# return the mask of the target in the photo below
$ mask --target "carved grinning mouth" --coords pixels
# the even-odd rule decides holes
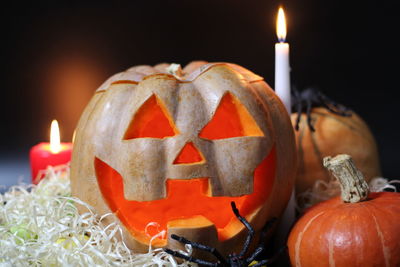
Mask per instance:
[[[108,206],[130,232],[134,236],[139,240],[147,240],[145,233],[146,225],[151,222],[157,222],[160,226],[159,230],[167,230],[169,221],[184,219],[188,219],[199,215],[203,216],[216,226],[218,233],[218,239],[222,241],[230,237],[234,234],[229,231],[227,226],[235,219],[230,207],[230,202],[234,200],[242,215],[245,216],[250,215],[265,203],[269,196],[275,180],[276,158],[275,146],[256,168],[254,172],[254,188],[251,194],[238,197],[212,197],[209,193],[210,191],[209,178],[198,178],[186,180],[178,180],[166,179],[167,198],[151,201],[136,201],[124,199],[124,188],[122,176],[110,166],[96,157],[94,163],[99,187]],[[166,241],[159,240],[161,243]]]
[[[183,228],[197,228],[201,220],[193,219],[200,217],[214,225],[217,231],[219,240],[225,240],[233,236],[241,229],[242,225],[231,227],[237,220],[231,209],[230,202],[234,201],[243,216],[251,217],[267,201],[275,181],[276,157],[275,146],[264,159],[264,149],[269,148],[265,142],[261,145],[261,138],[265,141],[266,137],[254,118],[243,103],[229,90],[222,95],[213,115],[210,119],[189,130],[184,127],[178,127],[163,101],[157,94],[153,94],[145,100],[135,112],[122,137],[123,143],[146,142],[148,138],[161,140],[171,138],[184,137],[195,132],[199,139],[214,141],[233,138],[254,138],[259,144],[251,146],[260,156],[253,161],[246,173],[250,174],[253,167],[253,193],[236,197],[226,196],[219,196],[215,197],[211,195],[212,190],[211,183],[215,177],[207,177],[187,179],[179,179],[174,175],[165,180],[166,198],[149,201],[126,200],[124,193],[129,191],[130,199],[136,199],[132,192],[158,192],[151,189],[141,181],[137,184],[135,178],[129,180],[135,186],[124,189],[124,180],[120,173],[103,161],[96,157],[94,162],[98,183],[104,199],[111,210],[119,219],[128,231],[139,241],[148,242],[145,232],[146,226],[153,222],[160,225],[159,231],[166,230],[178,221],[185,222]],[[192,135],[171,162],[174,165],[200,165],[206,163],[209,158],[202,153]],[[242,183],[238,190],[242,189],[250,177],[248,174],[245,179],[236,175],[230,180],[238,180]],[[165,244],[166,240],[156,240],[155,244]],[[190,169],[189,173],[193,173],[194,169]],[[165,186],[161,182],[158,186]],[[224,174],[229,172],[223,170]],[[157,168],[157,164],[152,167]]]

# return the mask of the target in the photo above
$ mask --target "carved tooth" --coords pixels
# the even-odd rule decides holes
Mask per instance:
[[[144,201],[151,201],[160,199],[164,199],[166,197],[164,176],[154,177],[147,177],[144,179],[137,179],[137,176],[125,176],[123,181],[124,185],[124,195],[125,199],[129,200]]]

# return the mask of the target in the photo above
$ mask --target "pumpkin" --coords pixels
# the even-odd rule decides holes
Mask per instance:
[[[97,91],[83,113],[77,127],[71,166],[71,180],[72,194],[93,206],[99,214],[111,213],[106,222],[119,222],[124,232],[123,237],[128,246],[138,252],[147,252],[151,236],[167,231],[167,236],[158,235],[152,242],[153,246],[181,249],[181,245],[169,237],[174,234],[217,248],[224,254],[239,250],[248,232],[232,212],[230,202],[234,200],[241,213],[258,232],[269,219],[280,216],[288,201],[293,187],[296,164],[295,140],[289,117],[280,100],[261,77],[235,64],[219,63],[193,62],[182,70],[175,65],[137,66],[112,76]]]
[[[373,178],[381,175],[377,146],[373,136],[368,126],[356,113],[352,112],[350,116],[342,116],[332,113],[328,109],[321,107],[316,107],[311,110],[311,122],[315,129],[313,132],[307,124],[307,116],[305,113],[301,114],[299,126],[299,130],[295,131],[299,163],[296,180],[295,191],[297,196],[301,196],[305,191],[312,189],[316,181],[321,180],[327,183],[333,179],[330,174],[322,165],[322,161],[324,157],[342,153],[351,155],[357,165],[363,173],[367,182]],[[297,114],[292,113],[291,117],[293,125],[296,125]],[[300,206],[304,205],[301,198],[298,198]],[[335,192],[339,193],[339,189]]]
[[[324,161],[324,165],[328,167],[340,181],[342,192],[341,196],[320,203],[310,208],[305,213],[297,222],[289,235],[288,244],[290,259],[292,266],[301,267],[327,266],[344,267],[350,266],[354,267],[383,266],[390,267],[400,266],[400,228],[398,224],[400,220],[400,194],[392,192],[369,193],[368,185],[359,170],[355,167],[354,163],[349,155],[340,155],[334,158],[327,157]]]

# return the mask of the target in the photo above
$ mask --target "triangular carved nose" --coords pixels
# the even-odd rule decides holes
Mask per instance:
[[[204,162],[204,158],[201,153],[195,146],[192,141],[185,144],[185,145],[174,160],[173,164],[186,164],[199,163]]]

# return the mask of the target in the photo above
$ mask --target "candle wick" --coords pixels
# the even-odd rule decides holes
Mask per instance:
[[[285,38],[278,38],[279,43],[285,43],[286,39],[285,41]]]

